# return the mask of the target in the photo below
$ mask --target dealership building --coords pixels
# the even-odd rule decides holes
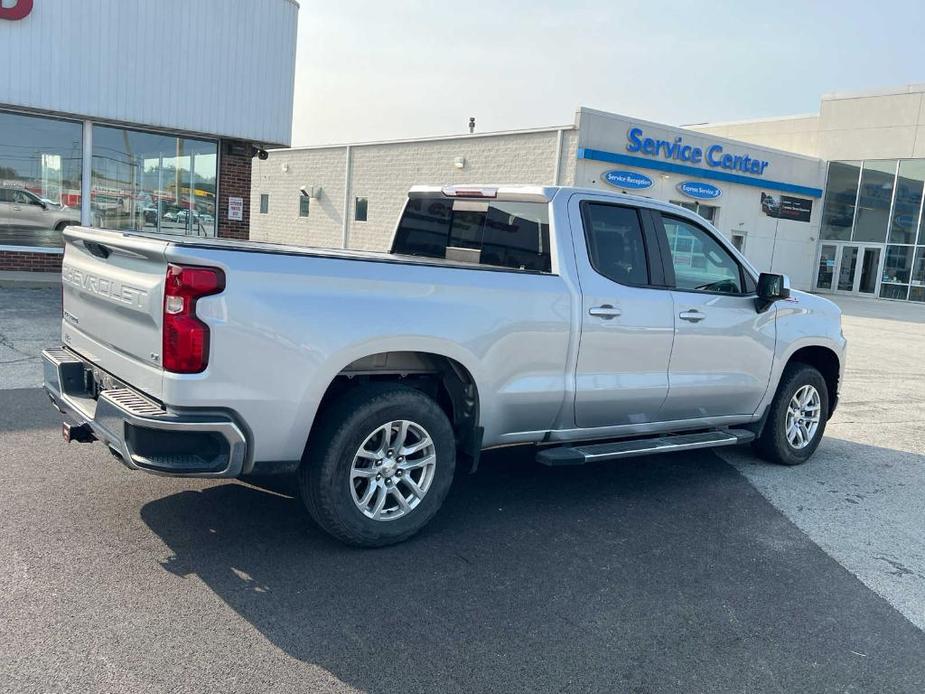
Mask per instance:
[[[92,224],[113,229],[135,229],[158,233],[247,238],[249,234],[252,159],[261,149],[290,143],[298,4],[292,0],[161,0],[154,2],[47,0],[4,0],[0,5],[0,184],[0,270],[58,271],[62,261],[62,229],[70,223]]]
[[[709,220],[761,270],[787,273],[796,287],[821,292],[925,302],[925,230],[920,231],[925,170],[925,84],[889,90],[823,95],[818,114],[676,127],[580,107],[572,124],[529,130],[273,150],[268,160],[255,162],[252,181],[251,239],[308,246],[387,250],[408,189],[415,184],[512,183],[582,186],[635,193],[682,205]]]

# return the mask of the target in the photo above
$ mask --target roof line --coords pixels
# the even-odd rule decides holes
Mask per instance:
[[[355,147],[413,143],[422,142],[454,140],[463,140],[511,135],[554,132],[565,130],[577,130],[574,124],[568,125],[539,127],[535,128],[493,131],[421,137],[405,138],[386,140],[378,140],[311,145],[277,148],[272,151],[295,151],[344,148],[348,146]]]
[[[780,116],[775,116],[736,120],[720,121],[712,121],[684,124],[678,127],[689,129],[700,127],[717,127],[733,125],[745,125],[755,123],[766,123],[778,121],[792,120],[796,120],[808,118],[818,118],[820,113],[804,113],[802,114],[796,114]]]

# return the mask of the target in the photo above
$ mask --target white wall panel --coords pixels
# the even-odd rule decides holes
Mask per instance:
[[[249,140],[271,144],[290,144],[298,5],[292,0],[35,0],[32,14],[20,21],[0,21],[0,104]],[[13,5],[12,0],[2,0],[4,6]]]

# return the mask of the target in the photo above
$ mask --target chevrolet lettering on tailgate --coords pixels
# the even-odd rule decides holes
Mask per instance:
[[[69,265],[62,265],[62,281],[110,301],[127,305],[143,310],[147,307],[147,292],[139,288],[84,271],[79,270]]]

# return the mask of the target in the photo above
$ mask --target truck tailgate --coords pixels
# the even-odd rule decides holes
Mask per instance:
[[[155,398],[161,398],[163,373],[160,362],[162,343],[161,331],[163,294],[167,263],[165,256],[167,241],[108,231],[71,226],[64,234],[66,243],[62,269],[63,303],[62,337],[65,344],[102,369]]]

